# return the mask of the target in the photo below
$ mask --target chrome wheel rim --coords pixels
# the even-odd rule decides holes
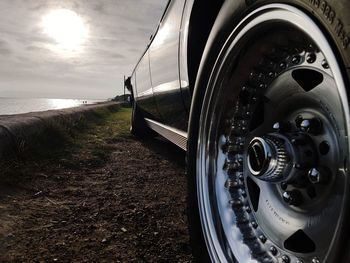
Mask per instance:
[[[251,13],[236,27],[222,51],[212,72],[202,107],[197,155],[197,189],[202,227],[209,254],[214,262],[236,261],[241,262],[330,262],[341,226],[348,189],[347,168],[349,143],[346,138],[349,130],[349,114],[347,96],[342,71],[330,44],[318,26],[303,12],[292,6],[277,4],[262,7]],[[255,39],[258,34],[262,39]]]

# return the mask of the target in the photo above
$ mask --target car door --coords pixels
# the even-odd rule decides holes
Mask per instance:
[[[165,124],[179,129],[186,130],[188,117],[186,113],[181,93],[179,74],[179,42],[181,23],[183,11],[186,0],[171,0],[160,24],[156,35],[153,40],[149,49],[150,55],[150,63],[151,79],[153,90],[153,94],[163,123]]]
[[[144,113],[145,117],[149,117],[153,119],[158,120],[159,119],[159,115],[155,101],[153,95],[151,79],[150,73],[149,62],[149,50],[147,49],[137,66],[135,71],[136,79],[136,85],[135,89],[137,94],[135,94],[137,105],[141,108]]]

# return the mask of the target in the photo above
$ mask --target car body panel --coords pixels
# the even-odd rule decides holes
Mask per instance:
[[[186,59],[188,52],[188,43],[189,27],[192,8],[193,8],[194,0],[187,0],[185,6],[182,17],[181,27],[180,31],[179,50],[179,75],[181,91],[182,97],[187,115],[189,116],[190,109],[191,103],[191,96],[189,79],[188,72],[188,64]],[[188,126],[188,117],[187,119],[186,126],[186,131]]]
[[[136,84],[134,88],[137,92],[134,92],[135,96],[135,100],[138,105],[146,112],[150,114],[154,119],[159,119],[160,117],[157,107],[155,107],[155,101],[153,95],[151,77],[150,73],[149,60],[149,51],[147,50],[138,64],[134,73],[136,76],[132,77],[136,80]]]
[[[172,0],[169,5],[157,32],[149,48],[150,60],[150,72],[152,83],[153,95],[156,102],[156,106],[161,114],[161,119],[163,123],[179,129],[186,129],[184,124],[188,118],[188,116],[184,114],[184,106],[181,93],[179,74],[179,42],[181,22],[182,15],[185,3],[185,0]]]
[[[167,5],[161,20],[144,53],[135,67],[131,76],[134,96],[135,101],[147,118],[155,120],[180,130],[187,132],[190,95],[183,96],[184,89],[186,93],[188,89],[187,62],[178,58],[186,51],[187,34],[182,33],[182,28],[188,26],[188,22],[182,19],[184,14],[186,13],[185,19],[189,20],[191,4],[194,0],[170,0]],[[180,78],[180,68],[182,73],[182,78]],[[187,100],[187,104],[183,99],[185,96]]]
[[[170,0],[158,25],[154,35],[152,35],[146,50],[137,64],[131,76],[132,80],[133,91],[135,101],[145,117],[149,120],[157,121],[151,124],[155,127],[159,124],[163,125],[161,131],[166,127],[187,133],[190,110],[192,98],[192,92],[194,88],[190,85],[189,75],[188,54],[190,27],[191,20],[194,8],[197,8],[203,3],[195,0]],[[208,0],[202,6],[208,10],[211,2]]]

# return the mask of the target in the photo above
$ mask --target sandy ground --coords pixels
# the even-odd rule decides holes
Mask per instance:
[[[62,149],[55,157],[45,161],[29,162],[27,169],[19,168],[20,176],[14,172],[14,180],[0,181],[0,262],[191,262],[190,250],[185,208],[186,186],[184,168],[184,152],[164,140],[156,139],[142,142],[128,135],[119,136],[112,126],[118,125],[118,117],[114,117],[94,128],[87,130],[88,135],[79,135],[83,145],[74,150]]]

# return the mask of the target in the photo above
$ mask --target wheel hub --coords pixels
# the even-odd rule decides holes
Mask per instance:
[[[314,147],[312,139],[306,134],[302,133],[287,134],[277,133],[271,133],[261,137],[254,137],[249,144],[246,155],[246,161],[250,174],[259,179],[268,182],[273,183],[290,182],[288,183],[302,184],[301,178],[306,174],[302,171],[306,169],[311,169],[317,164],[317,152]]]
[[[277,182],[284,179],[283,176],[288,169],[289,163],[289,157],[283,141],[275,135],[271,134],[263,137],[255,137],[249,145],[247,153],[247,162],[248,168],[251,174],[260,179],[265,181],[272,182]]]

